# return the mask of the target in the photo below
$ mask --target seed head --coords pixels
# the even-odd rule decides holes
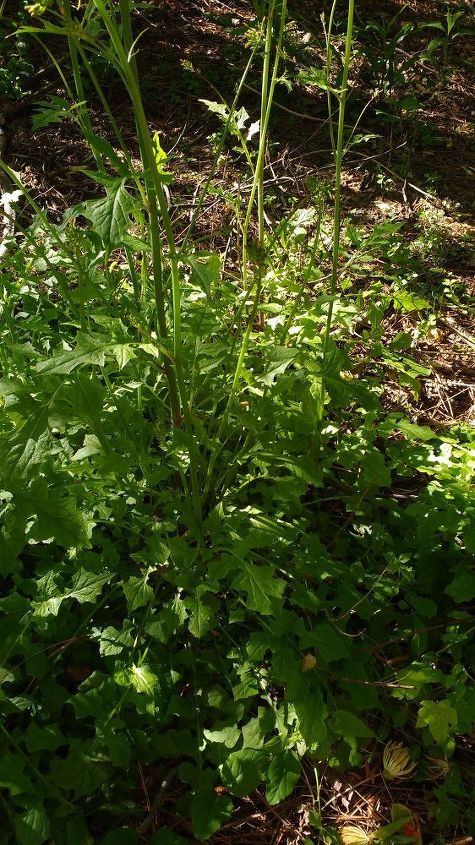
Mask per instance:
[[[404,779],[409,777],[416,767],[416,763],[411,761],[409,751],[402,743],[388,742],[383,753],[383,775],[386,780],[390,781],[396,779]]]
[[[340,838],[343,844],[344,845],[368,845],[372,837],[364,830],[361,827],[353,825],[346,825],[339,830]]]
[[[445,759],[429,757],[428,755],[427,759],[429,770],[430,776],[432,780],[444,779],[448,775],[450,768],[448,761]]]

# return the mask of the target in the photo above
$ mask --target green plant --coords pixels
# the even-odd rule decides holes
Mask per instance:
[[[234,266],[193,240],[196,217],[213,188],[213,170],[205,183],[188,231],[178,240],[165,193],[174,175],[158,136],[149,132],[136,63],[131,7],[95,0],[77,20],[59,5],[27,30],[36,36],[70,39],[78,73],[87,74],[110,120],[113,143],[91,132],[76,100],[84,82],[74,78],[65,103],[96,156],[84,169],[103,190],[102,198],[77,203],[55,224],[25,190],[33,219],[20,228],[18,249],[7,257],[1,303],[0,534],[0,690],[2,707],[0,773],[5,842],[11,845],[134,843],[150,834],[155,818],[141,806],[139,768],[157,791],[173,778],[179,787],[176,817],[189,819],[194,837],[205,841],[229,819],[235,803],[262,783],[271,806],[291,795],[305,765],[312,764],[318,785],[320,763],[358,768],[368,750],[383,770],[385,744],[411,739],[411,770],[420,775],[425,755],[449,761],[452,780],[437,787],[441,821],[454,794],[461,805],[466,797],[458,775],[457,743],[472,730],[473,697],[470,676],[475,525],[473,432],[436,432],[380,405],[384,374],[390,369],[416,389],[427,370],[411,357],[404,337],[388,348],[382,341],[382,320],[389,311],[422,309],[396,224],[384,224],[368,234],[341,223],[341,167],[348,141],[344,119],[352,50],[352,0],[345,11],[346,43],[341,80],[330,92],[338,106],[332,203],[326,185],[315,185],[306,207],[292,202],[274,230],[266,225],[264,167],[287,8],[274,0],[259,6],[258,50],[250,51],[232,103],[213,108],[223,124],[213,169],[229,137],[238,142],[251,187],[235,204],[238,234]],[[91,61],[98,53],[114,67],[133,103],[141,160],[134,164]],[[247,156],[239,96],[248,68],[263,47],[258,151]],[[365,284],[366,264],[377,259],[380,279]],[[181,841],[162,826],[150,841]],[[54,101],[48,116],[57,119],[64,109]],[[389,832],[398,834],[407,817],[401,816]],[[385,275],[398,282],[387,292]]]

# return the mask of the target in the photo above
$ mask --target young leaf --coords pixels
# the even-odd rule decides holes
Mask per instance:
[[[457,712],[446,698],[439,702],[428,700],[424,700],[418,714],[416,726],[420,728],[427,726],[436,742],[443,744],[457,726]]]

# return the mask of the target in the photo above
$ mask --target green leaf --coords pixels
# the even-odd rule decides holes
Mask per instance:
[[[331,724],[332,730],[338,735],[344,738],[349,737],[362,738],[375,736],[373,732],[365,722],[350,712],[345,710],[336,710],[332,715]]]
[[[241,737],[241,732],[237,726],[233,725],[216,730],[210,730],[204,729],[203,734],[206,739],[210,742],[223,744],[227,748],[233,748]]]
[[[458,603],[471,602],[475,597],[475,575],[467,571],[459,575],[451,582],[445,590],[446,593]]]
[[[232,585],[235,589],[242,590],[247,593],[247,599],[246,603],[249,610],[254,610],[264,615],[269,615],[273,613],[275,604],[275,600],[280,599],[285,587],[285,583],[282,579],[274,578],[274,567],[266,565],[258,566],[241,561],[241,572],[234,578]]]
[[[272,805],[277,804],[284,800],[292,792],[299,780],[301,775],[301,766],[299,761],[293,752],[289,750],[285,750],[273,758],[267,770],[266,783],[266,800]]]
[[[233,809],[233,803],[230,797],[226,795],[217,794],[214,789],[215,781],[215,774],[205,769],[200,778],[200,782],[193,797],[191,805],[191,818],[194,835],[201,841],[206,840],[216,832],[230,816]]]
[[[75,598],[80,604],[88,602],[94,603],[101,592],[103,587],[110,579],[109,573],[100,574],[88,571],[80,567],[75,574],[72,581],[72,588],[68,594],[68,597]]]
[[[160,142],[159,133],[155,131],[152,141],[154,150],[155,162],[160,179],[160,181],[166,184],[170,184],[173,178],[170,172],[165,171],[164,166],[168,160],[168,156],[162,148]]]
[[[332,625],[325,623],[313,626],[311,641],[315,644],[317,655],[321,657],[326,661],[330,662],[343,659],[349,657],[349,647],[343,638],[335,629]]]
[[[122,581],[122,586],[127,602],[128,612],[130,613],[138,608],[148,604],[153,600],[153,590],[147,582],[147,574],[143,577],[137,577],[133,576],[126,581]]]
[[[28,530],[28,538],[38,541],[47,540],[54,538],[58,544],[66,548],[80,547],[87,544],[89,535],[87,520],[83,514],[77,510],[75,500],[71,497],[64,497],[60,490],[49,489],[44,479],[38,479],[31,484],[30,488],[26,488],[21,492],[15,489],[14,500],[17,513],[22,520],[35,518]]]
[[[111,250],[121,245],[130,225],[130,217],[135,207],[134,199],[125,187],[128,178],[122,177],[110,181],[104,198],[84,203],[79,209],[81,214],[86,217],[93,223],[94,231],[98,233],[106,249]]]
[[[42,845],[49,837],[50,831],[50,827],[46,811],[42,804],[33,800],[27,810],[15,820],[15,829],[18,845]]]
[[[292,693],[294,706],[298,719],[300,732],[307,746],[309,747],[324,743],[327,736],[327,732],[325,723],[328,713],[328,709],[324,702],[320,689],[309,686],[305,680],[307,676],[302,676],[301,680],[299,683],[300,690],[294,683]]]
[[[44,374],[68,375],[79,367],[90,365],[104,366],[107,356],[114,356],[118,363],[120,370],[135,354],[129,344],[118,343],[105,340],[103,336],[99,337],[84,334],[79,336],[76,346],[71,350],[60,352],[48,359],[40,362],[36,365],[36,369]]]
[[[419,711],[417,719],[416,727],[422,728],[427,726],[436,742],[442,745],[455,729],[457,725],[457,712],[446,698],[439,702],[428,700],[422,701],[422,705]]]
[[[34,788],[28,776],[24,773],[25,763],[23,759],[17,754],[7,754],[3,753],[0,757],[0,787],[9,790],[11,797],[23,793],[34,793]]]
[[[195,638],[200,638],[206,635],[210,628],[215,615],[213,610],[197,592],[196,596],[187,602],[187,608],[191,611],[191,615],[188,626],[190,632]]]
[[[266,760],[266,755],[260,750],[245,748],[230,754],[227,759],[222,768],[222,778],[224,785],[228,787],[231,793],[239,797],[245,797],[256,788],[263,779]]]
[[[151,671],[147,665],[138,666],[133,664],[130,671],[130,678],[133,686],[137,692],[152,695],[154,690],[158,683],[158,677]]]

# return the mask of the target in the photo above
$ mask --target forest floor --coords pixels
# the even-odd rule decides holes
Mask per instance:
[[[385,316],[383,343],[404,331],[410,338],[412,358],[430,371],[421,377],[419,394],[389,376],[384,388],[387,408],[403,409],[412,421],[439,428],[475,422],[475,341],[473,311],[475,296],[475,138],[474,41],[472,28],[449,43],[447,67],[438,69],[428,61],[409,61],[421,48],[416,35],[399,44],[390,60],[404,70],[404,93],[418,100],[414,111],[409,103],[402,119],[395,119],[375,93],[376,81],[363,55],[356,56],[357,79],[349,104],[348,122],[352,124],[364,108],[359,131],[374,137],[350,150],[343,164],[343,217],[363,233],[388,221],[400,223],[404,240],[426,267],[420,294],[435,307],[428,322],[421,308]],[[228,97],[242,69],[242,46],[247,24],[253,18],[252,4],[243,0],[164,0],[155,4],[142,4],[136,14],[136,31],[145,31],[139,42],[138,61],[149,121],[169,155],[173,171],[172,206],[175,229],[185,228],[213,157],[212,136],[219,125],[200,100]],[[332,171],[325,92],[295,80],[300,62],[320,58],[322,49],[320,13],[329,3],[289,2],[288,63],[295,75],[290,89],[278,85],[266,165],[266,182],[276,198],[268,210],[268,222],[271,227],[291,202],[308,203],[309,181],[325,183]],[[87,164],[89,149],[78,139],[74,123],[65,121],[38,129],[32,141],[31,118],[37,100],[65,93],[39,47],[30,57],[35,67],[27,100],[5,104],[8,164],[16,170],[39,204],[57,219],[71,205],[101,192],[81,171]],[[312,834],[311,813],[317,810],[314,775],[310,768],[295,793],[278,807],[269,807],[259,790],[239,802],[233,818],[209,840],[212,845],[296,845]],[[366,774],[334,774],[330,768],[321,775],[319,807],[328,822],[374,825],[387,815],[389,800],[385,788],[375,784],[375,773],[368,764]],[[215,196],[209,196],[198,221],[197,234],[205,249],[224,248],[232,236],[226,190],[241,183],[240,161],[229,148],[214,179]],[[358,27],[399,14],[398,22],[445,21],[445,4],[430,0],[367,0],[357,15]],[[126,96],[111,74],[107,98],[133,151],[135,143],[134,119]],[[154,809],[162,822],[193,841],[188,822],[177,825],[174,810],[181,786],[172,778]],[[431,810],[421,783],[392,788],[392,799],[413,806],[423,821],[423,829],[431,830]],[[142,771],[143,792],[136,799],[149,814],[158,785],[153,769]],[[252,121],[257,119],[259,108],[258,82],[250,82],[242,99]],[[107,134],[102,111],[92,103],[91,115],[95,132]],[[66,45],[55,38],[48,45],[57,56]],[[384,40],[372,44],[375,51],[384,49]],[[232,248],[227,257],[232,266]]]

